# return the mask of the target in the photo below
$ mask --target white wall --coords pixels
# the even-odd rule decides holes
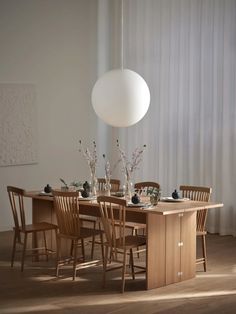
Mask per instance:
[[[91,106],[90,99],[91,89],[97,77],[97,1],[86,0],[0,0],[0,82],[28,82],[36,85],[37,95],[38,146],[39,156],[38,164],[32,165],[0,167],[0,230],[10,229],[13,223],[6,191],[6,185],[13,185],[29,189],[41,189],[48,183],[55,187],[60,185],[59,178],[62,177],[69,182],[75,179],[85,180],[89,173],[86,163],[78,151],[78,140],[82,139],[86,144],[90,145],[93,139],[97,140],[97,120]],[[107,141],[104,136],[103,141]]]

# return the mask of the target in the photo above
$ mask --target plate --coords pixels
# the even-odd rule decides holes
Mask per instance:
[[[134,204],[129,202],[128,205],[128,207],[145,207],[146,205],[146,204],[141,202],[137,204]]]
[[[49,193],[47,193],[43,191],[42,191],[38,194],[41,196],[53,196],[51,192]]]
[[[188,201],[191,199],[187,198],[183,198],[175,199],[171,197],[163,197],[162,196],[161,201],[166,202],[181,202]]]
[[[110,194],[113,196],[120,197],[124,197],[124,193],[122,192],[114,192]]]
[[[89,201],[94,200],[97,198],[95,197],[86,197],[88,198],[79,197],[78,200],[81,201]]]

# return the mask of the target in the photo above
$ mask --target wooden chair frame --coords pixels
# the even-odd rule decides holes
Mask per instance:
[[[145,194],[146,196],[147,194],[147,190],[153,188],[160,189],[160,184],[156,182],[148,181],[150,182],[146,181],[148,182],[139,182],[135,183],[134,188],[137,193],[141,195]]]
[[[102,231],[101,226],[100,219],[98,218],[86,215],[81,215],[81,220],[84,222],[88,222],[92,224],[92,227],[95,231],[97,229],[101,231]],[[120,180],[116,179],[112,179],[110,180],[111,188],[111,192],[115,192],[119,191],[120,187]],[[97,179],[98,185],[98,190],[100,191],[104,191],[106,182],[105,178],[99,178]],[[95,244],[101,244],[101,242],[95,240],[95,235],[94,235],[92,240],[91,255],[91,259],[93,259],[94,255],[94,248]],[[102,237],[102,232],[101,235]]]
[[[111,192],[115,192],[119,191],[120,187],[120,180],[118,179],[110,179],[111,188]],[[105,186],[106,182],[105,178],[97,178],[98,186],[98,190],[101,191],[105,190]]]
[[[144,195],[145,197],[147,194],[147,190],[153,188],[160,189],[160,184],[156,182],[149,181],[145,181],[143,182],[139,182],[135,183],[134,188],[135,192],[139,194],[140,196]],[[138,235],[138,231],[141,230],[143,234],[145,233],[146,225],[141,223],[128,223],[127,226],[127,228],[131,229],[133,235]],[[139,249],[137,246],[137,255],[139,258]]]
[[[60,275],[59,274],[59,269],[63,266],[72,262],[73,262],[73,281],[76,277],[76,273],[78,269],[94,265],[94,261],[85,262],[84,239],[92,238],[96,235],[100,235],[101,241],[102,259],[103,257],[103,239],[99,230],[95,230],[90,228],[86,228],[82,226],[82,222],[80,218],[79,205],[79,199],[78,201],[79,193],[77,192],[72,192],[52,191],[54,199],[54,208],[55,208],[58,225],[57,242],[57,255],[56,272],[56,276]],[[71,256],[66,258],[62,258],[61,253],[61,240],[62,238],[71,240],[71,250],[70,252]],[[79,244],[81,244],[82,252],[82,264],[80,261],[78,264],[78,250]]]
[[[57,226],[53,224],[47,222],[43,222],[31,224],[26,224],[24,202],[24,195],[25,191],[20,188],[12,186],[7,186],[7,190],[8,194],[13,215],[14,223],[14,227],[13,229],[14,233],[12,253],[11,260],[11,268],[14,264],[15,255],[16,251],[16,244],[23,246],[22,252],[21,263],[21,271],[23,272],[24,268],[25,256],[32,256],[38,259],[38,255],[44,255],[48,261],[48,253],[54,253],[53,251],[47,248],[46,235],[46,231],[55,231],[57,234]],[[35,248],[27,249],[27,240],[29,234],[32,234],[34,242],[36,244]],[[43,233],[44,246],[40,247],[37,246],[37,236],[39,232]],[[26,251],[33,252],[26,255]],[[24,237],[22,242],[21,236],[25,236]]]
[[[129,263],[131,267],[132,278],[135,279],[135,273],[134,268],[137,267],[134,263],[133,254],[133,249],[138,246],[145,245],[146,241],[144,237],[140,237],[132,235],[126,235],[126,200],[114,197],[104,196],[99,196],[97,200],[100,206],[101,219],[103,226],[104,231],[106,238],[104,245],[105,247],[105,251],[103,267],[103,283],[105,286],[106,278],[106,272],[117,269],[122,268],[122,287],[121,291],[123,294],[125,286],[126,266],[126,259],[129,254]],[[110,258],[115,262],[121,263],[121,266],[111,267],[107,268],[108,261],[110,261]],[[119,254],[123,255],[122,261],[118,258]],[[139,266],[139,268],[145,269],[144,268]],[[108,254],[110,249],[110,255]]]
[[[207,218],[207,214],[208,210],[207,209],[197,210],[196,232],[196,236],[201,237],[202,247],[202,256],[201,258],[197,258],[196,263],[197,264],[203,264],[204,270],[206,273],[207,267],[207,263],[206,242],[206,236],[207,232],[205,227]],[[195,186],[191,186],[181,185],[180,187],[180,191],[182,191],[182,197],[188,198],[192,200],[199,201],[203,201],[208,202],[210,199],[212,192],[212,188],[208,187]]]

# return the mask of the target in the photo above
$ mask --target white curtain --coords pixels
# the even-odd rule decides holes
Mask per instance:
[[[208,217],[208,231],[217,232],[223,235],[230,234],[236,236],[236,64],[236,0],[124,0],[124,66],[140,73],[145,79],[150,87],[151,97],[151,103],[147,115],[137,124],[131,127],[122,129],[113,129],[113,146],[116,151],[115,142],[117,137],[129,157],[136,147],[143,144],[147,144],[142,163],[135,174],[134,181],[143,180],[157,180],[161,185],[163,196],[167,196],[181,184],[212,186],[213,190],[212,200],[225,203],[223,208],[210,210]]]

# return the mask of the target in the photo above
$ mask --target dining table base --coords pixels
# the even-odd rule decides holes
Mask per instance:
[[[196,211],[166,215],[159,215],[147,212],[143,212],[127,211],[127,220],[135,222],[146,223],[147,250],[146,251],[146,289],[152,289],[162,287],[170,284],[175,283],[195,277],[196,267]],[[43,221],[56,223],[56,217],[52,200],[36,198],[32,198],[33,219],[33,223]],[[99,217],[99,208],[96,206],[88,206],[88,204],[81,204],[80,209],[81,214],[85,214],[97,217]],[[54,232],[47,233],[47,241],[49,248],[56,251],[56,241]],[[61,251],[68,252],[70,247],[70,243],[64,243]],[[44,239],[39,237],[33,239],[33,246]]]

